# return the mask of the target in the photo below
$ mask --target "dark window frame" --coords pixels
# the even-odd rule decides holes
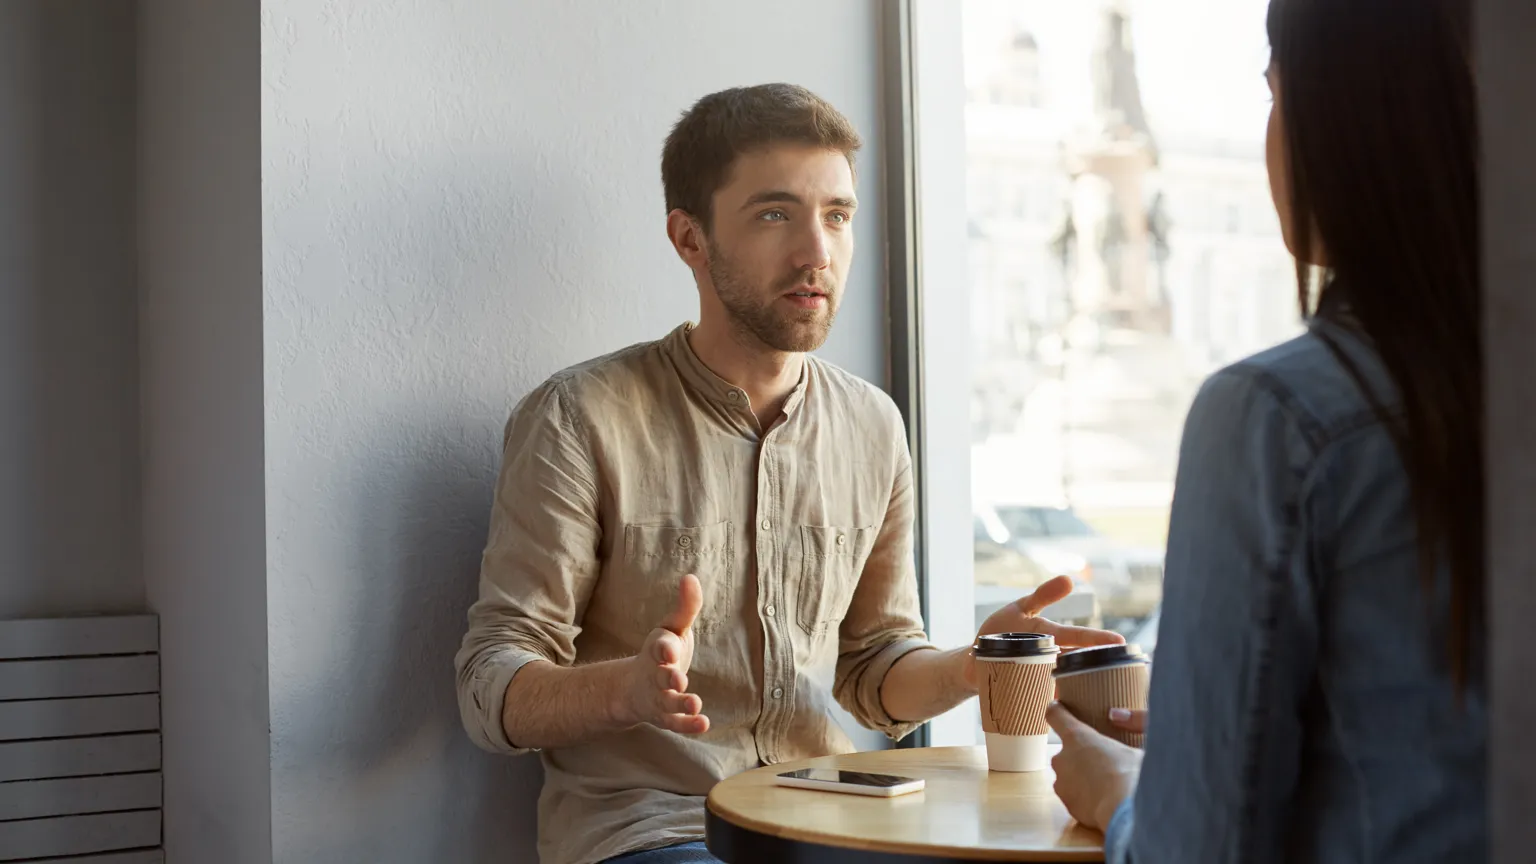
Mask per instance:
[[[923,359],[920,277],[920,216],[917,175],[917,109],[914,91],[912,0],[891,0],[882,6],[882,69],[886,166],[885,189],[888,205],[886,258],[888,317],[889,392],[904,418],[913,467],[914,501],[914,534],[913,551],[923,622],[931,632],[928,597],[929,581],[926,555],[927,511],[924,450]],[[896,745],[901,748],[928,747],[932,737],[926,722]]]

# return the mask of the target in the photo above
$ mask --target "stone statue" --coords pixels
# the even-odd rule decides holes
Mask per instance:
[[[1112,190],[1106,190],[1104,212],[1097,227],[1098,239],[1098,254],[1105,270],[1106,289],[1111,296],[1118,295],[1124,292],[1124,260],[1126,249],[1131,240],[1126,229],[1125,216]]]
[[[1143,137],[1150,145],[1152,137],[1141,99],[1129,15],[1123,0],[1109,0],[1102,9],[1098,42],[1092,60],[1091,74],[1093,83],[1095,116],[1101,133],[1113,140],[1125,140]]]

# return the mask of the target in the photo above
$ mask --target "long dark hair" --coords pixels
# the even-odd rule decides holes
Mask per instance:
[[[1292,244],[1298,257],[1299,298],[1304,316],[1340,314],[1372,343],[1398,391],[1399,410],[1391,410],[1337,346],[1331,344],[1391,432],[1409,476],[1426,600],[1434,603],[1437,572],[1449,568],[1450,669],[1459,689],[1466,684],[1482,633],[1485,554],[1483,358],[1481,332],[1481,238],[1478,125],[1471,42],[1470,0],[1271,0],[1268,23],[1290,174]],[[1306,263],[1320,241],[1328,267],[1318,288]]]

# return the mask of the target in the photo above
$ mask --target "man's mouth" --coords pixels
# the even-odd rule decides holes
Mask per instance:
[[[789,292],[785,296],[804,298],[826,298],[829,292],[821,287],[820,279],[798,283],[792,286]]]
[[[783,296],[793,305],[806,309],[822,309],[827,302],[827,295],[820,290],[812,287],[803,286]]]

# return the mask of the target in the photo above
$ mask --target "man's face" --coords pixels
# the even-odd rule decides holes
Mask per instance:
[[[843,153],[804,146],[778,146],[738,156],[728,181],[713,197],[713,217],[707,240],[708,271],[716,293],[738,335],[750,337],[771,349],[786,352],[810,352],[825,343],[839,306],[854,247],[852,222],[857,205],[851,168]]]

